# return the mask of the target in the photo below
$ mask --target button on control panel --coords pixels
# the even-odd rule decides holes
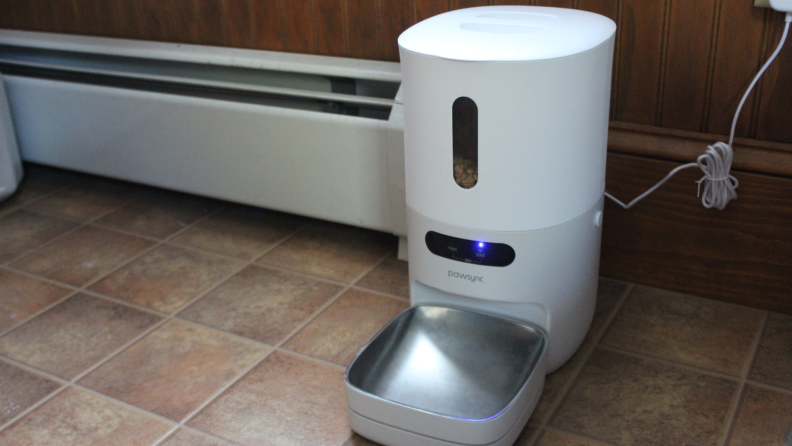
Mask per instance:
[[[442,234],[432,231],[428,231],[425,237],[425,241],[428,249],[434,254],[442,257],[461,262],[486,266],[504,267],[510,265],[514,260],[516,256],[514,249],[507,244],[484,241],[463,239]]]

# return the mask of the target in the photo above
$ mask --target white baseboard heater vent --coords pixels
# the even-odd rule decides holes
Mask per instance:
[[[400,76],[399,64],[329,57],[16,31],[0,30],[0,63],[23,160],[394,233],[406,235],[402,107],[400,103]]]

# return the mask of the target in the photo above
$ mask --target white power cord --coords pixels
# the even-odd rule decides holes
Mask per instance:
[[[733,141],[737,122],[742,108],[747,98],[755,85],[779,53],[786,40],[792,18],[792,12],[787,12],[783,34],[776,49],[754,78],[741,100],[736,111],[732,124],[728,143],[718,142],[708,147],[704,154],[698,157],[697,162],[682,165],[674,169],[663,179],[648,190],[627,204],[622,202],[606,192],[603,194],[625,209],[629,208],[656,190],[678,172],[684,169],[698,166],[705,175],[697,182],[699,186],[699,195],[705,208],[715,208],[721,210],[732,200],[737,198],[736,190],[739,184],[738,180],[730,174],[733,157]],[[703,193],[701,189],[702,182],[704,186]]]

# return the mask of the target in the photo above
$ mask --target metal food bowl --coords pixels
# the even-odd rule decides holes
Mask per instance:
[[[436,306],[419,306],[408,309],[395,318],[366,345],[348,367],[345,375],[351,428],[363,436],[386,445],[511,445],[527,422],[541,392],[545,374],[546,334],[540,329],[528,324],[470,311]]]

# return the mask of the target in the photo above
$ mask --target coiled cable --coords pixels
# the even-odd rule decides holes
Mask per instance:
[[[698,157],[696,163],[685,164],[674,169],[664,178],[648,190],[627,204],[625,204],[605,191],[604,195],[625,209],[628,209],[656,190],[678,172],[687,168],[698,166],[705,175],[698,181],[698,194],[701,198],[703,206],[708,209],[714,208],[721,210],[732,200],[737,198],[736,190],[739,185],[738,180],[730,174],[733,157],[733,143],[736,126],[741,110],[751,91],[768,67],[774,60],[781,50],[787,37],[792,17],[792,13],[787,13],[785,19],[785,26],[782,36],[776,49],[754,78],[742,98],[739,104],[732,122],[728,144],[722,142],[718,142],[708,147],[704,154]],[[701,189],[702,183],[704,186],[702,193]]]

